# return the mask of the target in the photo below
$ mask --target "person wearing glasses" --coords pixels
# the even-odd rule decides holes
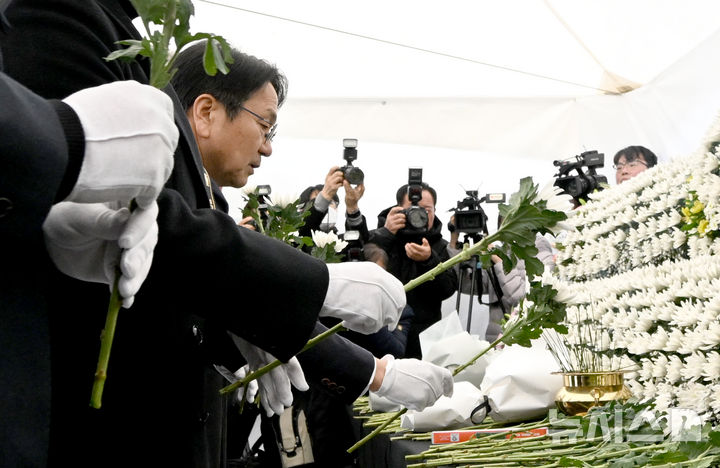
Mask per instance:
[[[616,183],[619,184],[635,176],[649,168],[657,165],[657,157],[652,151],[645,147],[641,146],[629,146],[618,151],[613,158],[613,167],[616,171]]]
[[[224,467],[222,424],[228,401],[217,392],[225,383],[207,357],[224,353],[211,337],[230,331],[243,342],[242,356],[257,363],[275,356],[284,362],[266,376],[278,382],[275,392],[264,392],[267,406],[278,413],[291,403],[290,381],[300,385],[305,380],[294,356],[317,331],[319,316],[339,317],[350,329],[371,333],[396,323],[406,302],[402,284],[377,266],[364,262],[328,265],[281,242],[241,227],[223,210],[227,204],[203,166],[203,160],[184,108],[171,85],[163,89],[172,99],[179,138],[171,175],[157,198],[158,239],[149,273],[130,310],[120,312],[100,410],[88,405],[110,294],[107,285],[79,282],[54,270],[48,282],[51,405],[49,465],[122,467],[131,466]],[[149,60],[108,61],[104,59],[126,39],[143,40],[132,22],[138,15],[130,0],[13,0],[5,10],[10,27],[0,40],[7,74],[46,99],[61,99],[81,89],[117,81],[132,80],[148,84]],[[230,146],[241,145],[240,131],[248,141],[238,169],[224,174],[239,184],[256,169],[262,156],[271,154],[272,126],[286,90],[284,84],[277,89],[261,80],[239,104],[249,111],[228,109],[229,100],[209,114],[216,120],[205,129]],[[325,352],[322,342],[316,349],[357,385],[402,397],[409,407],[424,407],[452,391],[452,378],[448,370],[418,365],[408,374],[406,364],[367,358],[341,367],[345,354]],[[417,373],[426,370],[424,382],[408,382],[409,374]],[[338,393],[348,388],[328,379],[327,388]],[[33,431],[30,422],[14,419],[11,423]]]
[[[262,157],[270,156],[278,109],[284,101],[286,87],[285,78],[276,67],[265,61],[231,48],[232,61],[227,75],[208,76],[203,67],[203,58],[206,46],[204,42],[199,42],[183,51],[176,60],[178,70],[171,82],[185,110],[205,165],[212,180],[223,186],[242,187],[247,183],[248,178],[260,165]],[[369,387],[372,391],[370,367],[374,361],[381,362],[365,350],[338,335],[330,338],[321,345],[297,356],[302,369],[295,369],[301,376],[304,372],[307,378],[305,385],[312,384],[323,394],[330,393],[329,397],[348,406]],[[207,356],[211,361],[226,368],[225,373],[234,371],[237,367],[237,356],[227,347],[228,335],[219,327],[209,327],[210,334],[205,336],[210,348],[223,347],[223,352]],[[228,448],[236,447],[235,453],[242,453],[244,438],[227,441]],[[251,362],[251,356],[247,355],[248,344],[233,337],[244,357]],[[396,365],[404,368],[404,372],[411,374],[416,371],[407,367],[408,361],[397,360]],[[267,394],[270,390],[260,378],[260,388]],[[420,366],[439,373],[440,368],[431,368],[424,363]],[[279,412],[263,403],[267,413]],[[330,380],[334,383],[327,389],[321,382]],[[318,333],[326,329],[319,323],[316,328]],[[283,288],[283,284],[279,282],[275,285],[280,292]],[[405,387],[401,392],[410,396],[410,391]],[[307,391],[294,383],[299,390]],[[221,333],[211,333],[219,328]],[[339,319],[331,317],[335,324]],[[228,430],[235,429],[231,423]],[[343,391],[335,392],[341,386]],[[276,440],[274,434],[269,440]],[[408,398],[409,405],[414,399]]]

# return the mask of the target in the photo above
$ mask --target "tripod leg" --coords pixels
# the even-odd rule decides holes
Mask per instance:
[[[472,259],[472,266],[471,281],[470,294],[468,306],[468,310],[467,325],[466,330],[470,334],[473,303],[473,299],[475,294],[475,282],[477,271],[477,257],[473,256]]]

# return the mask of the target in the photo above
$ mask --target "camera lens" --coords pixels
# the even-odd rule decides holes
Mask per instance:
[[[364,180],[364,175],[363,171],[359,168],[354,166],[347,166],[344,170],[344,177],[350,184],[355,185],[362,184]]]
[[[407,221],[409,225],[418,230],[427,227],[428,219],[427,211],[423,208],[414,206],[408,209],[406,215]]]

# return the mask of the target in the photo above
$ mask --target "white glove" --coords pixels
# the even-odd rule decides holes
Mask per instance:
[[[416,359],[401,359],[395,360],[392,355],[387,355],[382,358],[387,361],[387,365],[382,383],[376,394],[409,409],[420,411],[427,407],[432,405],[443,395],[450,397],[453,392],[453,378],[450,371],[434,364]]]
[[[261,403],[268,416],[275,414],[281,414],[285,408],[292,405],[293,399],[291,385],[302,391],[308,390],[309,386],[306,381],[301,367],[297,359],[293,357],[286,363],[280,365],[258,378],[260,393]],[[254,371],[276,360],[274,356],[231,333],[230,334],[235,344],[247,361],[250,369]]]
[[[123,307],[129,308],[134,301],[134,297],[148,274],[158,236],[158,227],[156,221],[158,210],[157,202],[153,202],[147,209],[137,208],[131,213],[127,208],[114,209],[105,204],[84,204],[68,202],[61,202],[52,207],[43,225],[45,244],[50,257],[58,269],[67,275],[84,281],[104,283],[112,286],[119,260],[121,275],[118,281],[118,289],[123,301]]]
[[[256,397],[258,392],[258,384],[256,380],[252,380],[245,386],[238,388],[234,393],[233,397],[238,403],[242,403],[243,395],[244,395],[247,402],[254,403]],[[226,380],[232,384],[245,378],[250,372],[248,365],[243,366],[234,373],[230,371],[225,367],[221,365],[213,364],[213,365],[217,372],[221,374]]]
[[[391,331],[396,327],[402,311],[406,304],[406,297],[402,283],[392,275],[373,262],[346,262],[327,264],[329,275],[329,284],[324,303],[319,314],[320,317],[331,316],[343,320],[343,326],[351,330],[365,334],[375,333],[386,325]]]
[[[259,387],[257,380],[252,380],[244,387],[238,389],[235,394],[235,399],[241,404],[244,395],[247,402],[253,404],[258,393]],[[234,379],[231,383],[241,380],[246,377],[249,372],[249,366],[245,365],[233,374]]]
[[[96,87],[84,89],[67,97],[63,101],[72,107],[78,116],[85,134],[85,154],[77,182],[70,194],[65,200],[85,203],[119,201],[126,205],[133,199],[144,209],[154,201],[170,175],[173,165],[173,154],[177,144],[179,132],[174,122],[173,105],[171,99],[162,91],[134,81],[120,81]]]

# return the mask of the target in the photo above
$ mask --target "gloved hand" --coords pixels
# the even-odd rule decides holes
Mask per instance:
[[[375,394],[410,409],[419,411],[434,404],[441,396],[452,396],[453,390],[453,378],[450,371],[434,364],[416,359],[401,359],[395,360],[392,355],[387,355],[382,358],[388,362],[382,384]]]
[[[244,395],[247,402],[254,403],[256,397],[259,389],[257,380],[252,380],[245,386],[239,388],[234,392],[233,397],[238,403],[242,403],[243,395]],[[213,365],[217,372],[221,374],[228,382],[232,384],[245,378],[250,372],[248,365],[243,366],[233,373],[223,366],[214,363]]]
[[[133,198],[143,209],[153,203],[170,175],[173,165],[173,156],[179,134],[174,122],[173,106],[170,98],[160,90],[134,81],[120,81],[79,91],[62,100],[74,109],[82,125],[86,140],[84,157],[76,185],[65,200],[85,203],[119,201],[126,206]]]
[[[158,210],[157,202],[153,202],[147,209],[137,208],[131,213],[127,208],[114,209],[105,204],[84,204],[68,202],[61,202],[52,207],[43,225],[46,248],[56,267],[68,276],[85,281],[109,284],[112,289],[118,260],[121,273],[118,283],[119,294],[123,299],[123,307],[129,308],[134,301],[134,297],[148,274],[158,236],[158,227],[156,221]]]
[[[346,328],[364,334],[370,334],[376,332],[386,325],[391,331],[396,327],[402,311],[406,304],[406,297],[402,283],[392,275],[376,264],[371,262],[348,262],[327,264],[329,275],[329,284],[324,303],[319,314],[322,317],[329,316],[341,319]]]
[[[251,381],[245,386],[238,389],[235,394],[235,399],[241,404],[244,395],[247,402],[253,403],[258,393],[259,387],[257,380]],[[249,366],[245,365],[239,369],[234,374],[234,379],[231,383],[241,380],[246,377],[249,372]]]
[[[287,363],[279,365],[258,379],[261,403],[268,416],[275,414],[281,414],[285,408],[292,405],[293,399],[291,385],[304,392],[309,389],[301,367],[297,359],[293,357]],[[271,354],[255,346],[236,335],[229,333],[235,344],[247,361],[250,369],[254,371],[276,360]]]

